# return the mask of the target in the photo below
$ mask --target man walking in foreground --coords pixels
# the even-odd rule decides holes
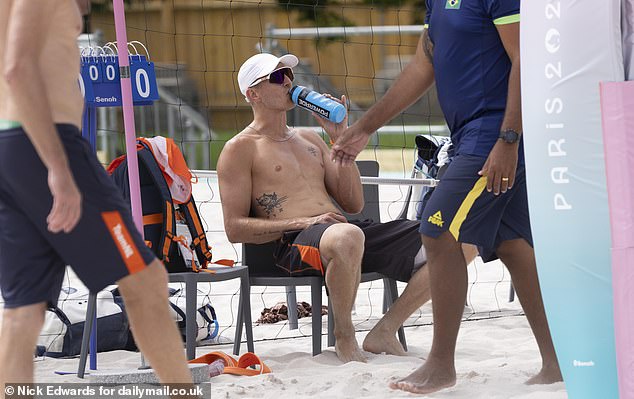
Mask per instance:
[[[88,0],[58,0],[54,1],[6,0],[0,3],[0,285],[5,302],[0,339],[0,383],[33,383],[33,356],[47,306],[57,302],[66,267],[68,263],[91,292],[97,292],[116,281],[123,296],[135,340],[163,383],[192,384],[179,332],[169,313],[166,270],[147,247],[132,221],[128,205],[80,133],[83,102],[78,83],[80,59],[76,40],[82,29],[80,7],[88,8]]]

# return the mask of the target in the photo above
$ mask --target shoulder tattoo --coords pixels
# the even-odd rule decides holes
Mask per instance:
[[[422,44],[424,52],[430,62],[433,62],[433,48],[434,46],[427,32],[426,31],[423,38],[423,42]]]
[[[309,146],[307,149],[309,153],[316,157],[318,157],[318,152],[313,146]]]

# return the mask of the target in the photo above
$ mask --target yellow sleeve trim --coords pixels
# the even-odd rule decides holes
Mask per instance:
[[[423,27],[425,29],[429,29],[429,24],[424,24]]]
[[[503,17],[496,19],[493,21],[495,25],[502,25],[507,24],[516,23],[520,21],[520,14],[514,14],[516,15],[511,15]]]

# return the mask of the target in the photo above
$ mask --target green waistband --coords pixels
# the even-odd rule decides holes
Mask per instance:
[[[20,123],[15,121],[9,120],[0,119],[0,130],[7,130],[21,127]]]

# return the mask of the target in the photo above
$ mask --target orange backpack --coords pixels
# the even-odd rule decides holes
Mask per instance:
[[[139,175],[143,215],[144,237],[158,258],[164,262],[168,272],[205,271],[210,263],[226,266],[233,266],[233,261],[224,259],[212,262],[212,255],[198,210],[191,192],[191,173],[178,146],[171,139],[158,136],[150,139],[141,138],[137,139],[137,151],[139,162]],[[107,169],[126,199],[130,198],[127,160],[125,154],[112,162]]]

